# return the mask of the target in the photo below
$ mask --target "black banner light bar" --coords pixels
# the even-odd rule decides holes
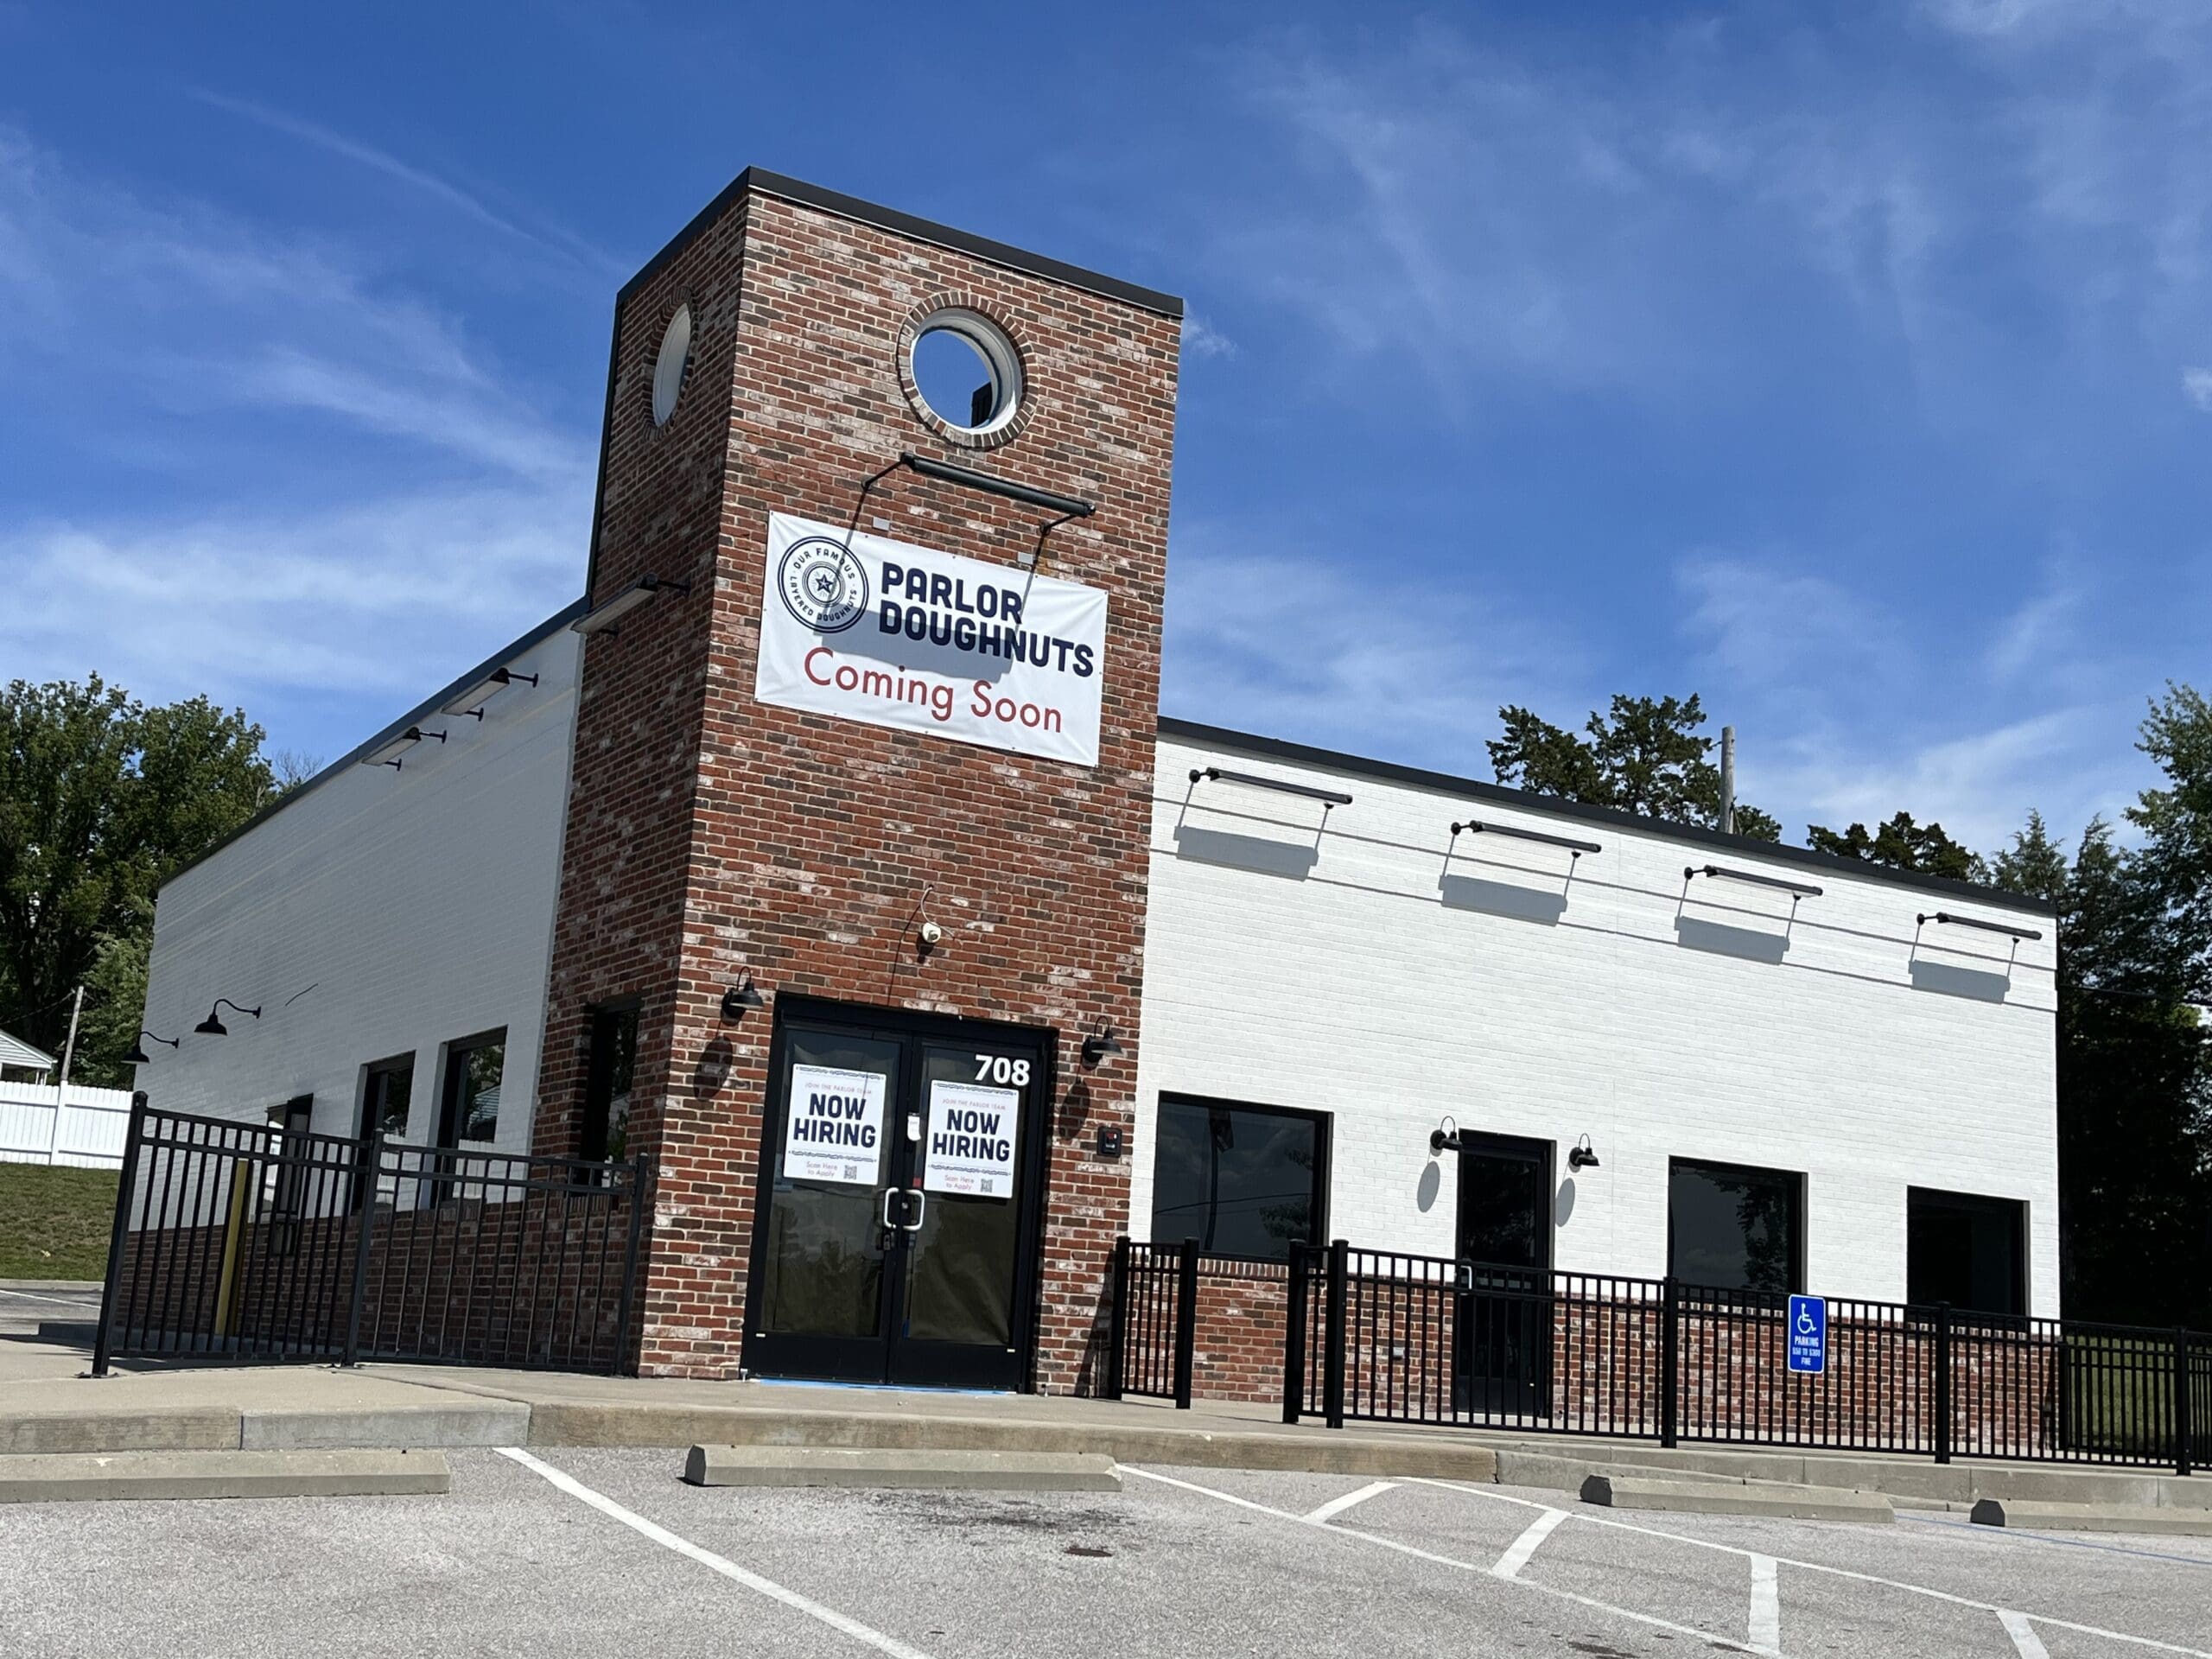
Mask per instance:
[[[981,471],[902,451],[899,463],[918,474],[1060,513],[1065,518],[1089,517],[1096,510],[1090,501],[1007,480]]]
[[[1464,823],[1455,823],[1450,828],[1454,837],[1461,832],[1494,834],[1565,849],[1578,855],[1583,853],[1597,853],[1602,849],[1599,843],[1499,823],[1471,820]]]
[[[1996,933],[2014,938],[2039,941],[2044,937],[2039,931],[2007,924],[1997,923],[1940,912],[1918,915],[1916,922],[1922,926],[1930,921]]]
[[[1796,883],[1780,878],[1709,864],[1702,867],[1691,867],[1685,869],[1685,880],[1700,874],[1713,879],[1723,879],[1785,891],[1797,897],[1820,896],[1823,891],[1821,887]]]
[[[1244,785],[1322,801],[1332,805],[1349,805],[1353,798],[1351,795],[1293,782],[1210,766],[1191,771],[1190,779],[1192,784],[1206,779]]]

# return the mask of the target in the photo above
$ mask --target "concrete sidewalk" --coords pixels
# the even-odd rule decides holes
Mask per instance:
[[[1985,1497],[2212,1510],[2212,1478],[2180,1478],[2156,1471],[1993,1462],[1689,1445],[1669,1452],[1650,1442],[1363,1423],[1333,1432],[1314,1421],[1286,1427],[1273,1406],[1206,1402],[1181,1413],[1162,1402],[618,1377],[424,1365],[173,1367],[125,1361],[106,1380],[87,1378],[89,1348],[69,1326],[0,1310],[0,1455],[92,1452],[500,1446],[684,1447],[701,1445],[1104,1454],[1117,1460],[1388,1477],[1421,1476],[1577,1491],[1589,1475],[1681,1479],[1696,1476],[1886,1493],[1901,1507],[1966,1510]]]
[[[1316,1423],[1284,1427],[1274,1408],[1211,1402],[1182,1413],[1162,1402],[623,1377],[412,1365],[180,1367],[119,1361],[107,1379],[88,1377],[89,1350],[71,1329],[0,1316],[0,1455],[99,1452],[523,1445],[683,1447],[703,1444],[1104,1453],[1115,1459],[1338,1473],[1495,1479],[1496,1457],[1473,1433],[1376,1427],[1333,1433]]]

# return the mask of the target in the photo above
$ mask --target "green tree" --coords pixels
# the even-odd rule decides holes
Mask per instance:
[[[149,708],[93,676],[85,682],[10,683],[0,695],[0,1022],[29,1042],[59,1053],[67,1035],[71,994],[79,983],[89,986],[74,1076],[88,1082],[122,1082],[129,1074],[120,1058],[137,1032],[154,897],[161,883],[237,828],[276,796],[277,785],[259,751],[264,733],[238,711],[224,712],[202,697]]]
[[[1900,810],[1871,834],[1864,824],[1854,822],[1842,833],[1815,824],[1808,827],[1808,845],[1816,850],[1904,870],[1918,871],[1965,881],[1986,882],[1990,872],[1984,859],[1949,836],[1938,822],[1917,825],[1910,812]]]
[[[2202,1016],[2212,957],[2212,913],[2208,913],[2205,854],[2212,845],[2212,709],[2189,688],[2171,688],[2143,725],[2141,747],[2161,766],[2164,785],[2145,791],[2126,816],[2145,835],[2139,847],[2121,848],[2107,823],[2091,822],[2070,861],[2037,814],[1990,866],[1998,885],[2051,903],[2057,912],[2056,1048],[2063,1295],[2068,1313],[2081,1318],[2212,1327],[2212,1040]]]
[[[1549,723],[1523,707],[1508,706],[1499,711],[1504,734],[1487,744],[1497,780],[1535,791],[1672,822],[1719,827],[1721,785],[1718,765],[1709,758],[1716,740],[1698,734],[1706,716],[1695,693],[1686,699],[1634,697],[1616,694],[1607,713],[1592,712],[1580,734]],[[1735,809],[1736,832],[1761,840],[1779,840],[1780,823],[1770,815],[1739,801]]]

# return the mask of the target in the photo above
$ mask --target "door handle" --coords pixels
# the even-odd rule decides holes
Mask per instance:
[[[914,1201],[912,1219],[903,1224],[904,1230],[910,1233],[918,1232],[922,1225],[926,1208],[926,1192],[919,1189],[912,1190],[911,1196]]]
[[[900,1189],[894,1187],[887,1187],[883,1192],[880,1215],[881,1226],[886,1232],[894,1230],[899,1225],[891,1219],[891,1208],[893,1198],[899,1196]]]

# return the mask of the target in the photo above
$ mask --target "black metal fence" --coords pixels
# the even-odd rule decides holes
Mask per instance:
[[[1334,1427],[1349,1420],[1472,1426],[1535,1432],[1859,1451],[2170,1466],[2185,1474],[2212,1454],[2212,1338],[2186,1332],[1972,1314],[1945,1308],[1827,1298],[1825,1369],[1816,1375],[1788,1370],[1787,1298],[1620,1276],[1547,1272],[1357,1248],[1341,1242],[1294,1249],[1289,1266],[1283,1396],[1286,1422],[1318,1414]]]
[[[1117,1399],[1129,1394],[1172,1399],[1178,1408],[1189,1409],[1192,1396],[1199,1250],[1195,1239],[1172,1247],[1135,1242],[1123,1236],[1116,1244],[1111,1292],[1112,1321],[1109,1340],[1104,1397]]]
[[[122,1168],[92,1370],[104,1376],[115,1357],[140,1357],[219,1363],[376,1359],[615,1372],[634,1363],[636,1298],[647,1187],[645,1163],[611,1164],[351,1139],[150,1109],[134,1103]]]

